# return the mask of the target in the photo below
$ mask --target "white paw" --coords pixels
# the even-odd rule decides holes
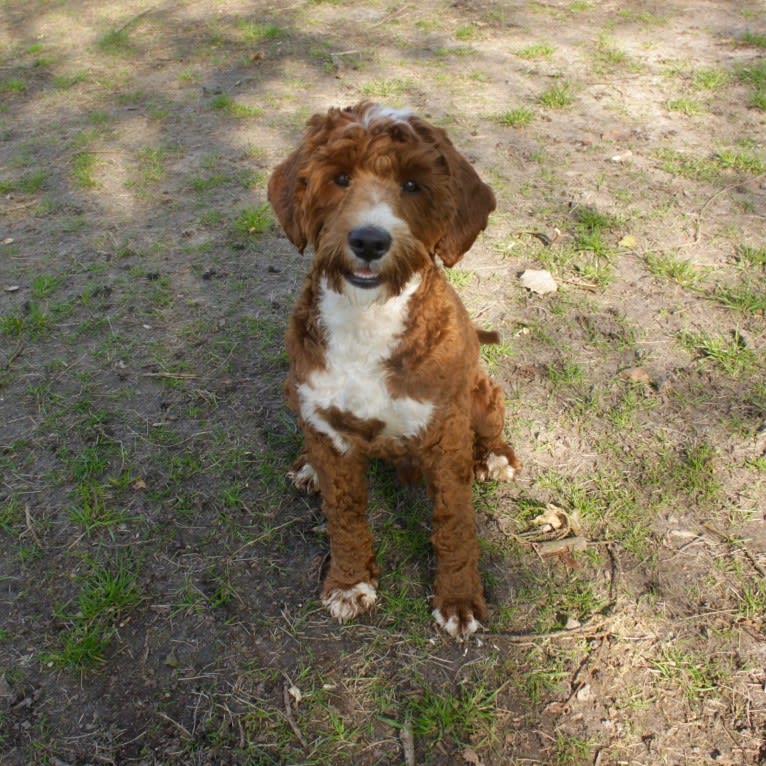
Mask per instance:
[[[482,627],[471,613],[470,619],[467,623],[463,623],[457,615],[453,615],[447,620],[438,608],[433,610],[432,615],[437,625],[452,637],[460,641],[472,635]]]
[[[365,582],[359,582],[351,588],[346,590],[335,589],[322,598],[322,602],[333,617],[342,623],[360,614],[370,610],[378,597],[374,586]]]
[[[305,463],[298,471],[288,471],[287,477],[295,486],[298,489],[309,494],[313,494],[319,492],[319,482],[317,473],[309,463]]]
[[[487,473],[485,478],[495,481],[510,481],[514,479],[515,475],[515,469],[510,464],[508,460],[505,456],[493,453],[489,453],[486,459]]]

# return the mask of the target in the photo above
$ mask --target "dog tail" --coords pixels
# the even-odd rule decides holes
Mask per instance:
[[[500,334],[496,331],[490,331],[477,328],[476,329],[477,334],[480,344],[485,345],[495,345],[500,343]]]

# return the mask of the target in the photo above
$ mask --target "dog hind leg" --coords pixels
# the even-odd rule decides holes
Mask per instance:
[[[315,494],[319,492],[319,479],[316,471],[311,464],[305,451],[299,455],[286,475],[298,490],[307,494]]]
[[[474,434],[474,474],[478,480],[511,481],[522,467],[511,446],[502,439],[505,414],[504,399],[502,389],[484,373],[480,373],[475,381],[471,398],[471,424]]]

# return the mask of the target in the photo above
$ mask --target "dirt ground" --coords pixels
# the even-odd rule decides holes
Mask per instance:
[[[766,764],[766,7],[757,0],[372,2],[325,0],[178,2],[0,2],[0,762],[3,766],[168,765],[637,765]],[[328,547],[318,500],[299,496],[284,478],[301,440],[282,398],[284,328],[308,262],[293,250],[267,211],[266,184],[270,170],[295,145],[310,114],[365,99],[409,107],[443,127],[496,191],[498,206],[487,230],[450,277],[479,324],[501,331],[503,345],[486,349],[486,362],[507,393],[509,438],[526,465],[518,483],[475,488],[490,620],[478,638],[459,646],[436,631],[427,609],[432,563],[425,492],[398,488],[386,466],[374,466],[370,513],[383,572],[377,611],[347,626],[332,623],[317,600]],[[549,270],[559,289],[543,296],[525,288],[518,276],[528,268]],[[544,555],[555,536],[586,543]],[[555,510],[549,536],[537,521],[551,505]]]

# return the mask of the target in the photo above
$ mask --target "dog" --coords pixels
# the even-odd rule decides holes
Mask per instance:
[[[304,449],[289,475],[301,490],[321,492],[330,545],[330,562],[322,587],[322,602],[341,623],[369,610],[376,601],[379,572],[367,518],[367,469],[370,459],[392,460],[404,480],[425,479],[433,505],[431,540],[436,557],[432,604],[435,623],[459,641],[478,631],[488,614],[478,567],[479,552],[472,501],[472,479],[511,480],[521,466],[512,448],[503,440],[504,396],[480,360],[480,342],[498,342],[497,334],[476,329],[442,268],[453,266],[470,248],[496,206],[494,194],[441,129],[409,112],[365,102],[344,109],[334,108],[309,119],[302,144],[274,169],[268,184],[269,201],[287,237],[301,253],[311,244],[314,259],[289,322],[286,339],[290,367],[284,392],[304,434]]]

